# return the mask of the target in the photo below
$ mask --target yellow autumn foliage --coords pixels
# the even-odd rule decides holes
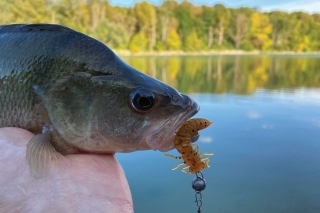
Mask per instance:
[[[271,37],[272,29],[272,25],[268,16],[264,14],[256,12],[252,14],[251,19],[251,27],[252,41],[254,46],[258,49],[262,50],[266,50],[272,46],[272,41]]]
[[[170,50],[176,50],[180,49],[181,44],[181,40],[179,35],[176,30],[171,30],[168,35],[166,42],[167,42],[167,49]]]

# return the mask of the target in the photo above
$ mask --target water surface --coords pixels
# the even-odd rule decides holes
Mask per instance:
[[[289,57],[228,56],[224,57],[192,57],[126,58],[124,59],[139,69],[146,67],[145,72],[166,82],[188,94],[201,105],[201,111],[194,117],[203,117],[213,121],[213,126],[200,132],[200,138],[197,143],[201,153],[210,151],[216,153],[211,158],[211,168],[204,170],[203,173],[207,181],[207,187],[203,192],[203,201],[202,212],[234,212],[245,213],[252,212],[256,213],[283,212],[297,213],[304,212],[320,212],[320,65],[318,57]],[[191,184],[194,175],[185,174],[178,170],[170,171],[180,161],[165,157],[163,153],[152,151],[144,151],[128,154],[116,154],[125,171],[131,188],[136,213],[162,212],[197,212],[194,195]],[[170,63],[180,64],[170,69]],[[174,150],[171,154],[178,155]]]

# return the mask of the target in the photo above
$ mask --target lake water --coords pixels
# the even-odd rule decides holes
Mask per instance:
[[[214,121],[213,125],[200,132],[198,143],[200,152],[215,152],[211,159],[211,167],[203,171],[208,187],[202,192],[203,198],[202,212],[273,213],[283,213],[320,212],[320,56],[210,56],[204,57],[128,57],[123,59],[138,69],[171,85],[188,94],[201,106],[201,111],[194,117],[202,117]],[[136,213],[157,213],[198,212],[191,183],[194,175],[185,174],[179,170],[171,171],[180,161],[165,157],[163,153],[152,151],[144,151],[127,154],[115,154],[125,171],[130,185]],[[178,155],[174,150],[171,154]]]

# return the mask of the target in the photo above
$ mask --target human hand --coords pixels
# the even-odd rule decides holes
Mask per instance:
[[[121,167],[113,155],[76,154],[64,156],[73,163],[61,170],[58,168],[52,168],[49,176],[44,178],[36,178],[31,176],[29,168],[26,158],[26,146],[28,142],[34,135],[26,130],[11,127],[9,128],[0,128],[0,212],[13,213],[17,212],[34,213],[77,212],[82,213],[91,212],[126,213],[133,212],[133,205],[130,190],[124,173]]]

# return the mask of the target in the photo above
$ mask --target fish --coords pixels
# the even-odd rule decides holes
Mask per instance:
[[[25,129],[36,135],[27,143],[26,157],[30,167],[31,174],[37,177],[42,177],[49,173],[52,167],[63,161],[64,155],[82,153],[112,154],[118,152],[124,153],[142,150],[151,150],[167,151],[174,148],[173,143],[175,133],[180,126],[199,111],[199,105],[188,96],[181,93],[174,88],[141,72],[130,66],[121,59],[109,48],[98,40],[64,26],[51,24],[14,24],[0,26],[0,127],[17,127]]]

